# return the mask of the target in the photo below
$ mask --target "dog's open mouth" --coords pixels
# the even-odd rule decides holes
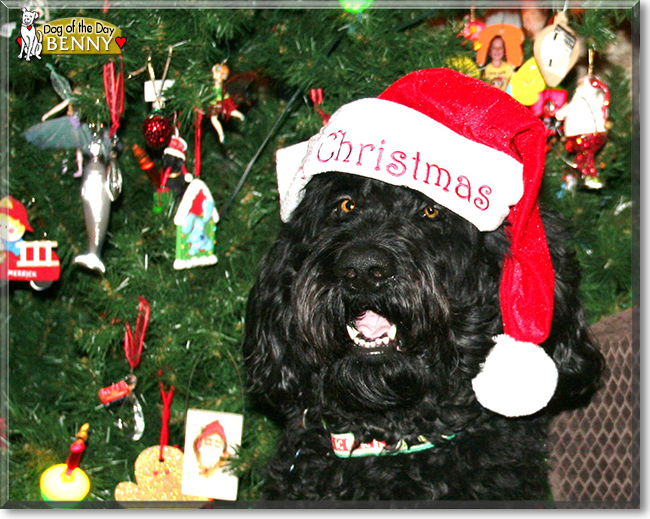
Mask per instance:
[[[367,310],[351,324],[347,326],[347,330],[350,337],[356,346],[360,348],[363,353],[372,354],[380,354],[395,350],[399,351],[399,343],[396,338],[397,332],[397,327],[386,318],[370,310]]]

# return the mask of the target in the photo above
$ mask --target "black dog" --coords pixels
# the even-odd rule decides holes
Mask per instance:
[[[278,451],[269,468],[265,497],[271,499],[435,500],[548,500],[546,429],[549,415],[559,409],[583,404],[596,389],[603,365],[602,357],[590,341],[578,296],[579,274],[575,258],[565,248],[566,236],[556,217],[543,216],[556,278],[555,307],[550,336],[542,346],[554,360],[560,373],[555,395],[545,410],[524,418],[506,418],[483,408],[476,400],[470,383],[493,344],[492,337],[502,332],[499,302],[501,267],[509,246],[504,231],[507,223],[492,232],[479,232],[472,224],[418,192],[371,179],[333,172],[316,175],[307,185],[302,201],[263,262],[249,300],[246,324],[245,354],[251,389],[275,409],[285,424]],[[374,341],[358,331],[372,318],[383,337]],[[372,450],[373,440],[386,443],[382,456],[362,455]],[[334,451],[351,449],[352,456],[341,458]],[[405,443],[412,451],[400,452]],[[354,440],[339,435],[352,433]]]

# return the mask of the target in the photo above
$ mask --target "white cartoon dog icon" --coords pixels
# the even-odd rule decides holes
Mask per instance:
[[[20,59],[24,58],[27,62],[33,56],[40,60],[41,59],[42,43],[42,34],[35,29],[34,22],[39,16],[38,12],[34,11],[30,11],[23,7],[21,34],[21,50],[18,58]]]

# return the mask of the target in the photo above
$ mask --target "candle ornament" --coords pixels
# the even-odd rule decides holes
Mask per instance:
[[[88,435],[89,424],[85,423],[80,429],[76,436],[76,439],[70,447],[70,453],[66,463],[57,464],[50,467],[41,475],[40,482],[40,486],[42,498],[46,501],[65,502],[77,502],[83,500],[89,492],[90,488],[90,481],[87,475],[79,466],[80,461],[83,453]]]

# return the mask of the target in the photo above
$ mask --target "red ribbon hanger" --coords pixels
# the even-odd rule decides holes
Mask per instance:
[[[125,355],[132,371],[136,368],[140,361],[145,335],[149,320],[150,312],[150,306],[146,299],[140,296],[139,299],[138,315],[135,330],[135,337],[132,333],[129,323],[126,323],[124,345]]]
[[[195,122],[195,169],[194,174],[195,178],[199,178],[201,169],[201,128],[203,116],[203,111],[199,108],[194,109],[196,113]]]
[[[163,402],[163,407],[162,422],[160,444],[160,450],[159,461],[164,461],[163,451],[168,442],[168,426],[170,415],[170,408],[174,390],[174,386],[170,385],[170,390],[166,393],[164,389],[164,384],[160,381],[160,389]]]
[[[106,63],[103,68],[103,77],[106,97],[111,119],[111,128],[109,132],[109,137],[113,137],[119,127],[124,107],[124,70],[122,57],[120,55],[120,63],[121,67],[116,80],[113,62]]]

